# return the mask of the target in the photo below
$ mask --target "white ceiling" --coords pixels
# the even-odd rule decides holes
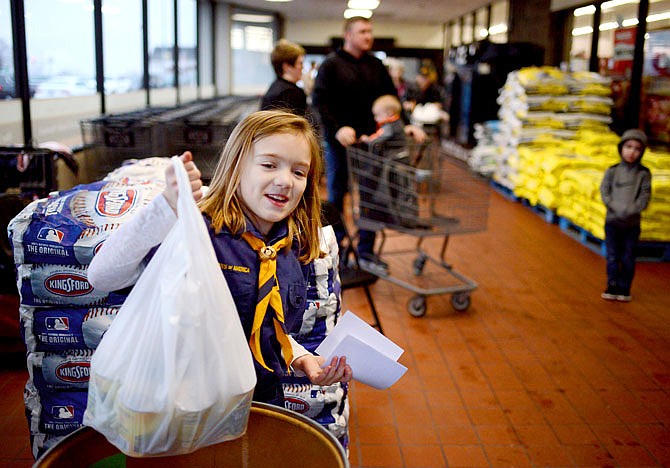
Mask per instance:
[[[373,21],[400,21],[423,22],[434,24],[441,24],[481,7],[489,4],[492,0],[381,0],[379,6],[374,12]],[[289,21],[293,20],[316,19],[344,20],[343,13],[347,6],[347,0],[295,0],[288,2],[271,2],[264,0],[238,0],[233,3],[242,6],[247,6],[280,13]]]

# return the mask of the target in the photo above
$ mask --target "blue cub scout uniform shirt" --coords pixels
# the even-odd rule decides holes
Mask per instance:
[[[216,255],[233,297],[247,340],[250,336],[258,297],[258,281],[260,262],[257,252],[240,236],[235,236],[223,229],[218,235],[209,226],[210,235]],[[303,268],[297,258],[298,253],[294,242],[290,251],[282,250],[276,255],[277,275],[284,313],[286,333],[299,332],[306,302],[306,282],[303,272]],[[261,330],[261,351],[266,364],[275,372],[269,372],[254,360],[258,380],[253,399],[283,406],[283,394],[279,380],[285,373],[285,364],[281,354],[281,348],[276,336],[273,321],[274,313],[267,312]],[[277,228],[273,228],[265,243],[270,246],[287,235],[287,225],[283,223]],[[249,222],[248,229],[258,238],[265,239]],[[205,217],[208,227],[211,222]]]

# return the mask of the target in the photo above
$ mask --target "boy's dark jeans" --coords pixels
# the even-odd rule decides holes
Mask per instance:
[[[635,270],[635,248],[639,239],[641,230],[639,225],[635,226],[619,226],[609,223],[605,223],[605,239],[607,255],[607,266],[608,288],[615,288],[619,293],[629,294]]]

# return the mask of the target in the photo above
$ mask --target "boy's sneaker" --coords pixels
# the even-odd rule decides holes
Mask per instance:
[[[388,275],[389,269],[388,264],[380,259],[379,257],[373,254],[365,253],[359,253],[359,263],[362,269],[378,275],[382,275],[383,276]]]
[[[632,297],[629,292],[625,292],[617,294],[616,299],[617,301],[624,302],[630,302],[632,299]]]
[[[612,287],[608,287],[601,295],[602,298],[606,300],[612,300],[610,301],[618,300],[619,294]]]

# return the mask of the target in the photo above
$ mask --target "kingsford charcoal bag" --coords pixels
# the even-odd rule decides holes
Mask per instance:
[[[187,175],[179,157],[173,160],[179,185],[178,220],[149,263],[99,344],[91,360],[88,401],[83,423],[95,428],[124,453],[133,456],[162,456],[189,453],[201,447],[239,437],[245,433],[256,377],[251,355],[232,296],[218,263],[203,218],[193,199]]]

